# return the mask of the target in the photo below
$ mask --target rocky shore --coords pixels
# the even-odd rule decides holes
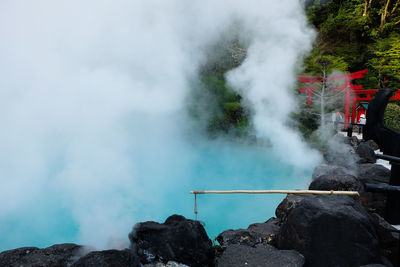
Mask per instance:
[[[187,219],[179,215],[172,215],[164,223],[146,222],[136,224],[129,235],[130,247],[124,250],[93,251],[85,254],[84,247],[74,244],[61,244],[42,249],[32,247],[28,247],[0,252],[0,266],[69,266],[73,267],[88,266],[129,266],[136,267],[189,266],[194,267],[217,266],[221,267],[248,266],[310,266],[314,267],[347,266],[399,266],[399,231],[383,219],[386,200],[385,194],[365,192],[364,183],[389,183],[390,170],[376,163],[374,152],[376,145],[371,142],[361,142],[356,137],[350,138],[336,135],[335,141],[340,143],[343,149],[333,150],[325,154],[325,163],[315,168],[309,189],[320,190],[340,190],[359,191],[360,198],[338,195],[288,195],[279,205],[276,210],[276,218],[271,218],[265,222],[252,224],[246,229],[228,230],[218,235],[214,243],[210,240],[201,224],[197,221]]]

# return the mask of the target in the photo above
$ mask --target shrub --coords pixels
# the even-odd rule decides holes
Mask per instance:
[[[389,103],[387,106],[384,116],[384,125],[389,128],[399,131],[400,131],[400,106],[396,104],[392,103]]]

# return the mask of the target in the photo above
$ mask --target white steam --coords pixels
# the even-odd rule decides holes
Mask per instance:
[[[301,5],[295,0],[267,1],[156,0],[136,1],[103,1],[1,0],[0,6],[0,121],[2,128],[0,135],[0,221],[19,211],[26,212],[37,202],[45,201],[50,209],[53,202],[66,208],[79,223],[80,242],[103,248],[116,245],[111,237],[125,237],[134,222],[150,218],[163,206],[160,202],[170,189],[187,182],[174,180],[176,173],[167,173],[171,169],[183,171],[193,155],[181,134],[185,120],[184,99],[189,91],[189,81],[195,77],[197,69],[204,61],[205,49],[218,40],[219,36],[239,21],[244,29],[242,38],[249,41],[248,57],[243,65],[229,74],[229,81],[245,95],[246,102],[254,109],[254,123],[259,137],[269,139],[281,158],[291,163],[304,166],[315,164],[316,157],[286,125],[288,115],[294,106],[290,91],[295,81],[295,66],[300,58],[310,47],[314,35],[306,26]],[[142,169],[154,168],[153,176],[142,180],[137,178]],[[44,194],[50,199],[41,199]]]

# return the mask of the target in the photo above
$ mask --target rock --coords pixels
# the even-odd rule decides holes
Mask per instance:
[[[307,266],[358,266],[373,263],[382,263],[381,254],[379,245],[373,223],[367,213],[361,205],[348,196],[338,195],[329,196],[325,195],[303,195],[301,200],[296,202],[295,207],[289,210],[286,216],[287,220],[282,223],[277,239],[278,249],[293,249],[299,252],[305,256]]]
[[[377,233],[379,242],[382,249],[384,255],[394,266],[398,266],[399,252],[399,244],[400,238],[399,231],[386,221],[378,214],[374,213],[371,217],[374,223]]]
[[[247,229],[229,230],[225,231],[217,236],[217,241],[224,247],[234,244],[244,244],[250,246],[254,246],[261,243],[271,244],[274,240],[276,235],[279,231],[279,221],[275,218],[270,218],[267,222],[263,223],[257,223],[250,225]]]
[[[276,209],[275,213],[277,217],[280,221],[281,223],[286,222],[288,216],[291,211],[295,208],[296,208],[299,203],[303,200],[305,195],[292,194],[288,194],[286,198],[280,203]]]
[[[249,246],[245,245],[235,244],[227,247],[223,252],[220,257],[217,258],[216,263],[216,267],[240,267],[244,266],[259,267],[280,267],[285,266],[300,267],[304,265],[304,257],[299,253],[293,250],[279,250],[269,245],[263,244],[259,244],[254,247]]]
[[[368,163],[369,164],[361,164],[357,166],[358,180],[364,183],[371,183],[373,184],[384,183],[388,184],[390,179],[390,170],[380,165]],[[362,192],[360,196],[359,202],[371,213],[377,213],[381,216],[384,216],[386,207],[387,197],[385,193]]]
[[[122,266],[127,267],[140,267],[141,265],[138,256],[133,253],[129,248],[124,250],[113,250],[95,251],[91,252],[78,260],[78,261],[74,263],[71,267],[96,267],[101,266],[114,267],[118,267]]]
[[[380,264],[369,264],[367,265],[363,265],[359,267],[388,267],[386,265]]]
[[[380,216],[384,216],[385,214],[386,207],[387,197],[385,193],[369,192],[362,192],[358,201],[369,213],[376,213],[380,215]]]
[[[13,267],[36,267],[65,267],[69,266],[78,259],[78,255],[80,252],[81,246],[74,244],[58,244],[44,249],[40,249],[35,247],[27,247],[10,250],[0,253],[0,260],[1,266]]]
[[[369,164],[363,164],[357,165],[357,177],[361,182],[366,183],[371,183],[375,184],[380,183],[389,183],[391,171],[388,169],[382,166],[381,165],[368,163]]]
[[[368,145],[368,146],[374,150],[374,151],[379,149],[379,147],[373,140],[370,140],[363,142]]]
[[[184,264],[179,263],[172,261],[168,261],[170,262],[165,263],[167,264],[160,262],[148,264],[143,265],[143,267],[191,267]]]
[[[354,147],[357,147],[360,143],[361,141],[356,137],[358,136],[352,136],[350,139],[350,145]]]
[[[331,165],[342,166],[347,168],[352,169],[354,165],[359,161],[359,157],[355,152],[355,148],[351,144],[351,138],[337,135],[328,141],[328,150],[324,154],[324,158],[327,163]]]
[[[137,224],[129,235],[132,249],[136,250],[142,263],[150,263],[160,261],[164,262],[173,261],[185,264],[192,267],[201,266],[212,266],[214,259],[214,249],[211,241],[208,237],[202,225],[197,221],[186,219],[182,216],[178,215],[172,215],[162,224],[151,221]]]
[[[376,158],[374,150],[367,144],[366,143],[362,143],[356,148],[356,152],[360,158],[359,164],[360,163],[376,163]]]
[[[346,174],[344,175],[326,174],[328,175],[322,175],[318,177],[318,179],[312,181],[309,187],[310,190],[326,190],[347,191],[362,191],[363,189],[363,185],[360,181],[359,182],[355,176]]]
[[[350,169],[345,168],[341,166],[330,165],[324,164],[320,164],[322,165],[318,165],[314,170],[312,176],[312,180],[315,180],[324,175],[338,176],[347,175],[356,175],[356,172]]]

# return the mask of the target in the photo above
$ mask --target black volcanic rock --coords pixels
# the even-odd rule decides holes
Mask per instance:
[[[270,218],[267,222],[263,223],[257,223],[250,225],[247,229],[229,230],[223,232],[217,236],[217,241],[224,247],[234,244],[242,244],[250,246],[254,246],[257,244],[265,243],[266,244],[271,244],[275,238],[276,235],[279,231],[279,221],[274,218]]]
[[[368,140],[364,142],[366,144],[374,150],[374,151],[379,149],[379,146],[372,140]]]
[[[390,179],[390,170],[380,165],[368,163],[364,164],[357,165],[358,179],[360,181],[363,183],[370,183],[375,184],[384,183],[388,184]],[[366,192],[362,192],[359,201],[369,212],[373,213],[377,213],[381,216],[384,216],[385,212],[386,205],[387,199],[387,195],[384,193]]]
[[[356,152],[360,158],[359,164],[360,163],[376,163],[376,158],[374,150],[373,150],[369,144],[365,143],[361,143],[356,149]]]
[[[364,183],[374,183],[372,184],[381,183],[389,183],[390,179],[390,174],[392,172],[388,169],[378,164],[366,163],[368,164],[361,164],[357,166],[357,176],[360,181]]]
[[[394,266],[398,266],[400,262],[399,261],[399,254],[400,236],[399,231],[386,221],[382,217],[375,213],[371,215],[371,217],[377,231],[378,239],[384,255]]]
[[[159,261],[165,262],[169,261],[173,261],[185,264],[194,267],[199,267],[212,266],[214,261],[214,249],[211,241],[208,237],[203,227],[198,221],[190,220],[178,215],[172,215],[162,224],[150,221],[137,224],[129,235],[132,249],[136,250],[142,263],[149,263]]]
[[[362,206],[351,198],[347,196],[333,195],[301,195],[294,203],[290,209],[286,209],[285,220],[281,226],[277,241],[279,249],[293,249],[299,252],[305,256],[307,266],[323,266],[327,267],[334,266],[358,266],[373,263],[381,263],[381,253],[374,226],[369,216]],[[289,203],[294,201],[285,201]]]
[[[71,267],[96,267],[100,266],[115,267],[140,267],[141,265],[138,256],[134,254],[133,250],[128,249],[124,250],[113,250],[95,251],[91,252],[78,260],[78,261],[74,263]]]
[[[284,222],[286,221],[288,216],[292,210],[296,208],[299,203],[304,199],[304,195],[292,194],[288,194],[286,198],[279,204],[275,211],[275,213],[280,222]]]
[[[328,175],[333,176],[353,175],[353,177],[356,173],[357,172],[340,166],[333,165],[321,164],[322,165],[318,165],[314,170],[312,176],[312,180],[315,180],[322,176]]]
[[[0,253],[0,266],[15,267],[64,267],[71,266],[72,263],[78,259],[78,255],[82,247],[78,245],[74,244],[58,244],[44,249],[40,249],[35,247],[26,247],[5,251]]]
[[[216,264],[217,267],[240,267],[244,266],[261,267],[280,267],[285,266],[298,267],[302,267],[304,264],[304,257],[299,253],[293,250],[278,250],[272,246],[264,244],[259,244],[254,247],[249,246],[245,245],[235,244],[233,245],[229,245],[217,259]]]
[[[328,175],[322,175],[318,177],[318,179],[312,181],[309,187],[310,190],[325,190],[346,191],[361,191],[363,190],[363,186],[361,182],[357,180],[356,176],[346,174],[344,175],[326,174]]]
[[[160,262],[156,262],[143,265],[141,266],[144,267],[190,267],[187,265],[183,264],[172,261],[168,261],[167,263]]]

